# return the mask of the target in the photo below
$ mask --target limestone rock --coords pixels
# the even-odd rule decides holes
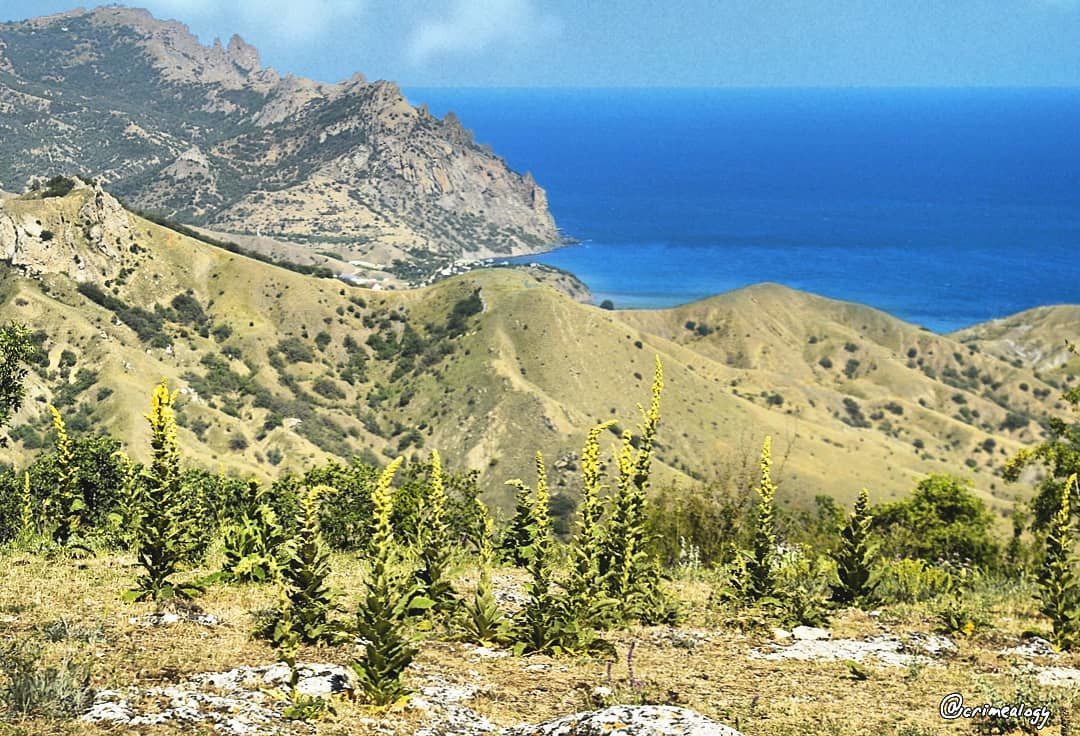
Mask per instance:
[[[739,732],[732,728],[709,719],[690,710],[671,706],[643,706],[617,705],[600,710],[575,714],[536,725],[525,725],[502,730],[502,736],[740,736]]]

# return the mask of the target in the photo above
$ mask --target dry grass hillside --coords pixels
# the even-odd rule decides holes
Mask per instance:
[[[667,382],[658,451],[661,479],[709,478],[737,457],[755,453],[764,434],[776,436],[782,497],[805,500],[825,491],[847,502],[865,485],[879,499],[903,495],[923,473],[948,472],[972,478],[979,494],[1005,508],[1012,502],[997,473],[1008,454],[1043,435],[1037,420],[1054,411],[1067,378],[1047,356],[1080,334],[1075,307],[1050,308],[942,337],[863,306],[828,300],[766,283],[677,308],[652,311],[607,311],[576,301],[519,270],[501,269],[475,271],[417,290],[384,292],[355,288],[333,279],[315,278],[221,249],[112,208],[109,196],[78,188],[65,197],[6,200],[0,213],[0,241],[6,215],[14,233],[0,252],[8,263],[0,288],[0,315],[38,329],[42,355],[31,377],[28,402],[14,423],[16,440],[0,460],[20,461],[48,442],[45,405],[57,403],[76,430],[109,432],[123,439],[137,457],[146,452],[142,411],[151,386],[163,376],[180,389],[181,444],[195,464],[265,477],[338,455],[397,456],[440,450],[454,468],[478,468],[489,497],[505,509],[504,479],[527,475],[532,453],[539,448],[556,465],[555,487],[569,493],[581,439],[596,422],[636,416],[636,403],[647,395],[655,355],[663,361]]]

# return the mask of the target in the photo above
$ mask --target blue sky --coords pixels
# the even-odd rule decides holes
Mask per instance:
[[[144,0],[135,4],[186,23],[205,42],[237,32],[260,49],[265,63],[285,71],[334,82],[359,70],[370,78],[385,78],[416,86],[1080,86],[1080,0],[232,0]],[[0,19],[11,20],[73,8],[79,3],[60,0],[0,0]]]

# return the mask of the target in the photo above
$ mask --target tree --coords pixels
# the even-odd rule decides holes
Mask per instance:
[[[999,547],[992,534],[993,518],[983,501],[974,495],[968,482],[948,475],[934,474],[920,481],[910,498],[878,507],[874,513],[873,526],[883,534],[882,550],[890,556],[916,558],[931,562],[946,561],[967,561],[981,568],[992,568],[999,560]]]
[[[870,577],[872,563],[875,550],[870,538],[871,518],[867,491],[863,489],[860,493],[851,516],[840,533],[840,547],[834,555],[837,567],[838,584],[833,586],[833,599],[840,603],[850,603],[865,598],[871,592]]]
[[[1063,397],[1079,418],[1071,423],[1059,417],[1047,418],[1048,438],[1037,446],[1023,449],[1007,462],[1002,475],[1008,483],[1017,481],[1025,469],[1034,464],[1041,464],[1048,472],[1040,484],[1038,494],[1031,504],[1034,515],[1033,525],[1037,529],[1045,528],[1058,509],[1062,488],[1067,486],[1067,479],[1076,474],[1080,474],[1080,387],[1075,387],[1064,392]],[[1074,494],[1071,504],[1074,515],[1080,507],[1080,494]],[[1069,351],[1077,353],[1075,346],[1068,344]]]
[[[28,371],[27,362],[34,352],[34,345],[29,332],[24,326],[12,322],[0,327],[0,430],[6,426],[14,413],[20,409],[25,395],[24,381]],[[6,447],[7,439],[0,436],[0,447]]]

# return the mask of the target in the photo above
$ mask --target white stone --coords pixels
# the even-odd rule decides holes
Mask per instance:
[[[619,705],[596,711],[580,713],[535,725],[526,725],[505,729],[501,732],[502,736],[606,736],[610,735],[629,736],[741,736],[738,731],[687,709],[669,706],[637,706]]]
[[[1068,667],[1051,667],[1049,668],[1042,668],[1037,671],[1036,679],[1039,685],[1047,687],[1065,687],[1076,688],[1080,687],[1080,669]]]
[[[832,635],[830,631],[821,628],[805,626],[796,626],[791,633],[796,640],[805,641],[815,641],[831,639]]]

